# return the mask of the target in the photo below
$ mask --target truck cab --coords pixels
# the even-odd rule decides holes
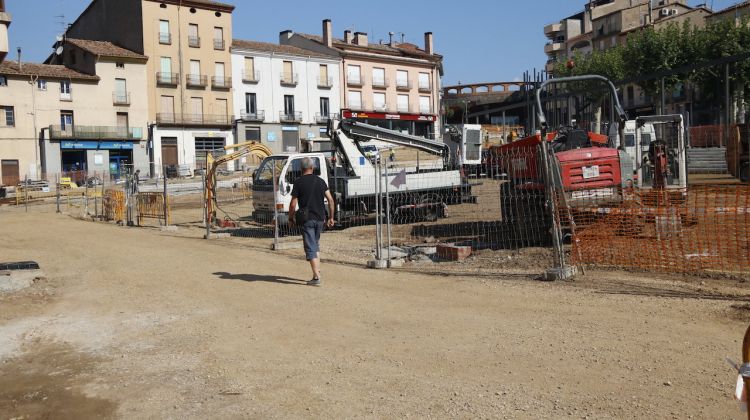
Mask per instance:
[[[636,148],[636,140],[638,128],[635,120],[629,120],[625,122],[624,135],[624,140],[621,144],[633,162],[633,170],[636,171],[638,167],[638,156]],[[641,154],[643,155],[647,153],[651,144],[656,138],[656,134],[654,125],[650,123],[645,123],[640,129],[640,136]]]
[[[313,159],[314,169],[314,175],[318,176],[328,184],[329,163],[328,159],[329,155],[325,153],[284,153],[270,156],[263,161],[253,177],[253,186],[252,186],[254,209],[252,216],[253,220],[260,223],[273,223],[275,215],[278,214],[278,225],[288,225],[288,210],[292,198],[291,194],[294,182],[302,175],[301,163],[303,159],[308,158]]]

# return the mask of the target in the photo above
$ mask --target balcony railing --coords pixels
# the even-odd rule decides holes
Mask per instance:
[[[225,41],[222,39],[214,39],[214,49],[217,50],[224,50],[225,48]]]
[[[421,114],[432,114],[432,110],[431,107],[427,106],[429,107],[420,107],[419,110]]]
[[[374,112],[375,111],[384,112],[389,112],[389,107],[385,104],[375,104],[373,107]]]
[[[318,82],[317,86],[320,88],[323,88],[327,89],[332,87],[333,85],[333,78],[331,77],[326,78],[324,77],[318,77]]]
[[[175,73],[166,73],[160,72],[156,74],[157,84],[165,86],[177,86],[179,83],[179,75]]]
[[[294,86],[296,86],[298,82],[298,74],[296,73],[281,73],[280,77],[280,81],[281,85]]]
[[[231,125],[231,119],[229,115],[209,114],[185,114],[163,113],[157,113],[156,118],[158,124],[169,125],[179,125],[214,126],[227,126]]]
[[[201,44],[201,40],[200,37],[196,36],[188,36],[188,43],[189,47],[198,48],[199,48]]]
[[[159,35],[159,43],[161,44],[170,45],[172,42],[171,34],[169,33],[164,33],[160,32]]]
[[[259,110],[255,112],[253,112],[241,111],[241,119],[244,121],[257,122],[261,122],[265,120],[265,113],[263,110]]]
[[[386,78],[379,78],[373,77],[372,80],[372,87],[374,88],[378,88],[383,89],[388,87],[389,85],[389,80]]]
[[[403,81],[405,80],[397,80],[396,85],[397,90],[411,90],[413,85],[411,81],[409,80]]]
[[[242,76],[243,80],[243,82],[248,83],[258,83],[260,80],[260,72],[256,71],[251,71],[243,70]]]
[[[70,92],[61,92],[60,95],[60,100],[69,102],[72,101],[72,93]]]
[[[330,113],[327,115],[322,115],[321,113],[317,113],[316,112],[315,117],[316,124],[327,124],[330,119],[337,119],[339,114],[335,113]]]
[[[140,140],[144,131],[140,128],[133,128],[114,126],[93,126],[71,125],[62,126],[60,125],[52,125],[49,127],[50,139],[57,140],[69,139],[82,140]]]
[[[349,103],[348,104],[350,109],[360,111],[364,111],[365,109],[365,105],[363,102],[359,102],[349,101]]]
[[[191,74],[186,74],[186,87],[205,88],[207,85],[207,76],[203,75]]]
[[[429,83],[420,83],[418,86],[418,88],[419,92],[428,93],[432,91],[431,84]]]
[[[217,89],[231,89],[232,85],[232,78],[224,76],[215,76],[211,78],[212,88]]]
[[[284,111],[281,111],[280,114],[279,118],[280,122],[294,122],[298,123],[302,121],[302,113],[300,112],[296,112],[288,113]]]
[[[113,92],[113,104],[116,105],[122,106],[126,105],[130,105],[130,93],[128,92]]]
[[[406,106],[399,105],[397,108],[397,111],[400,113],[410,113],[410,108],[408,105]]]
[[[363,81],[361,77],[353,77],[349,76],[348,78],[347,76],[347,85],[349,86],[353,86],[358,87],[363,86]]]

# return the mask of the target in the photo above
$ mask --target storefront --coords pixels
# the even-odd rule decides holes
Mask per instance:
[[[144,169],[148,168],[148,158],[144,142],[114,141],[80,140],[67,140],[55,141],[45,140],[43,145],[42,162],[45,173],[50,174],[65,173],[79,171],[84,171],[90,173],[96,172],[111,178],[118,178],[127,171],[133,171],[140,168],[145,175]]]
[[[384,128],[427,138],[436,138],[436,118],[434,115],[420,114],[387,113],[365,112],[355,112],[345,109],[342,113],[343,118],[359,120],[365,123],[377,126]]]

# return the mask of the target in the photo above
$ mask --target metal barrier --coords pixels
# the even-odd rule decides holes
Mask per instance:
[[[161,192],[143,192],[135,195],[136,203],[136,210],[137,224],[141,227],[143,219],[155,219],[167,226],[170,224],[170,209],[168,196]]]
[[[125,213],[126,199],[124,191],[116,189],[108,189],[104,191],[103,204],[103,218],[107,221],[114,221],[119,223],[125,221]]]

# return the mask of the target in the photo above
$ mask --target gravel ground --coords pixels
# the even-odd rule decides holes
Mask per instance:
[[[513,272],[513,264],[507,264],[508,274],[440,275],[419,270],[383,272],[323,261],[324,286],[316,289],[302,284],[310,276],[298,250],[278,254],[241,245],[237,240],[208,242],[186,235],[78,221],[63,215],[0,211],[2,261],[36,260],[45,276],[26,290],[0,295],[0,418],[242,418],[364,417],[601,418],[741,418],[738,406],[731,398],[735,376],[723,358],[737,358],[748,321],[750,293],[745,282],[733,279],[652,276],[630,273],[592,271],[573,282],[543,283]],[[338,258],[336,234],[325,235],[324,258]],[[372,241],[364,234],[357,249]],[[508,258],[503,254],[488,254],[488,258]]]

